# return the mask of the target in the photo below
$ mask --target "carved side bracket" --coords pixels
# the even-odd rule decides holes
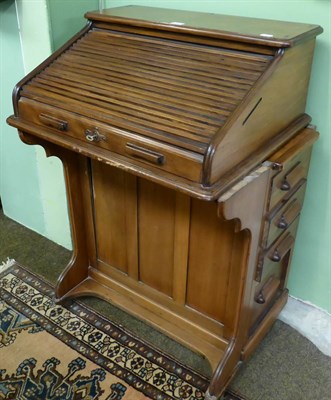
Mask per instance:
[[[19,136],[22,142],[28,145],[38,145],[42,146],[45,152],[47,157],[55,156],[61,159],[61,154],[63,153],[63,149],[62,148],[57,146],[52,143],[36,137],[32,135],[22,131],[17,131],[19,132]]]
[[[255,232],[257,228],[260,229],[260,223],[264,209],[266,192],[265,177],[268,181],[271,163],[266,162],[260,167],[245,177],[219,198],[218,203],[219,203],[218,212],[219,217],[228,220],[234,219],[238,221],[238,231],[246,229],[252,232]]]

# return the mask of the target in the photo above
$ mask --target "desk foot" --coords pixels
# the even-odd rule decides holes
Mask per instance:
[[[205,394],[205,400],[218,400],[218,398],[216,396],[212,395],[207,391]]]

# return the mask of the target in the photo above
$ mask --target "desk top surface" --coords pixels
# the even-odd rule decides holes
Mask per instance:
[[[126,6],[117,8],[105,9],[101,12],[88,12],[85,17],[92,20],[99,21],[142,26],[164,30],[169,30],[194,34],[202,34],[215,37],[258,44],[275,47],[290,47],[301,41],[319,34],[323,31],[320,26],[311,24],[299,23],[225,15],[189,11],[137,6]]]

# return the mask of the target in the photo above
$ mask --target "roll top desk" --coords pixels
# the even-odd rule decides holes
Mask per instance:
[[[241,363],[251,354],[271,326],[287,299],[286,282],[305,191],[312,145],[318,136],[304,110],[316,36],[323,31],[320,26],[133,6],[87,13],[88,25],[18,84],[14,91],[14,114],[7,122],[18,129],[24,143],[42,145],[48,154],[58,156],[64,164],[74,256],[59,278],[55,293],[57,302],[75,296],[94,295],[108,300],[206,357],[214,371],[205,399],[218,399]]]

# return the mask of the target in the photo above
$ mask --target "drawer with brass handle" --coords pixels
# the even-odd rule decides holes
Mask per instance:
[[[140,163],[150,164],[165,171],[176,175],[181,176],[193,181],[199,181],[201,176],[203,155],[202,155],[151,139],[112,127],[104,123],[97,122],[92,119],[84,117],[78,117],[74,114],[54,107],[41,104],[29,99],[21,99],[19,103],[20,116],[24,119],[29,119],[32,123],[43,126],[49,130],[49,137],[52,138],[53,129],[60,131],[65,139],[70,143],[70,138],[77,139],[91,145],[91,154],[97,154],[99,148],[127,157],[131,164]],[[54,132],[55,139],[59,134]]]

